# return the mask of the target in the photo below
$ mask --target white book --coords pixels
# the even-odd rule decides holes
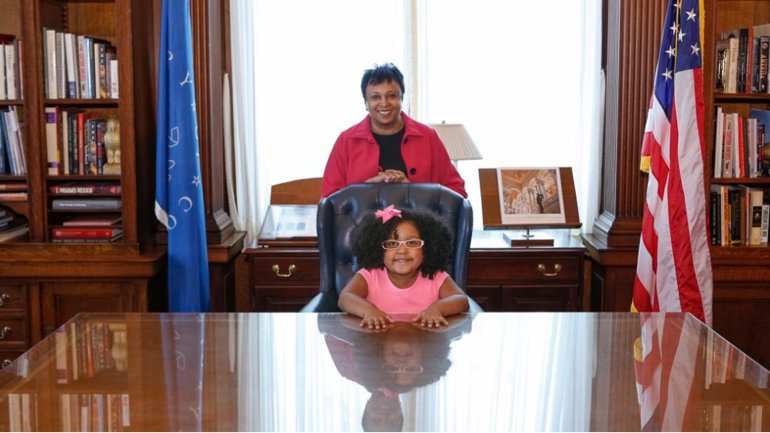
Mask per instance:
[[[13,44],[4,44],[4,57],[6,92],[6,99],[13,100],[18,98],[16,86],[16,58],[15,49]]]
[[[5,69],[4,65],[5,61],[4,56],[0,56],[0,100],[8,99],[7,97],[6,86]],[[2,48],[3,44],[0,44],[0,48]]]
[[[115,99],[119,98],[119,83],[118,62],[117,58],[110,61],[110,97]]]
[[[761,223],[760,232],[760,245],[768,245],[768,228],[770,224],[770,205],[764,204],[766,205],[762,205]]]
[[[64,33],[56,32],[55,42],[56,50],[56,62],[57,84],[57,93],[60,98],[67,98],[66,87],[67,87],[66,68],[65,43],[64,44],[65,37]]]
[[[46,56],[45,69],[47,98],[52,99],[58,99],[59,97],[57,83],[57,74],[56,67],[57,63],[56,56],[56,31],[52,29],[45,29],[45,44]]]
[[[75,35],[66,32],[65,37],[66,72],[67,80],[67,97],[72,98],[79,98],[78,67],[75,40]]]

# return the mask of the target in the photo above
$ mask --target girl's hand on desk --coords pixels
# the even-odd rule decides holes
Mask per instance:
[[[370,330],[386,330],[390,324],[392,324],[394,321],[389,315],[376,308],[373,307],[364,312],[362,322],[361,320],[360,326],[366,328]]]
[[[439,310],[437,306],[430,306],[425,310],[418,314],[413,320],[414,322],[422,327],[429,328],[438,328],[443,325],[444,326],[448,326],[448,321],[443,316]]]

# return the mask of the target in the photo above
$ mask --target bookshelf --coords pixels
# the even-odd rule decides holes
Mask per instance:
[[[22,88],[15,100],[0,100],[0,111],[16,111],[26,168],[24,174],[0,174],[0,185],[14,185],[26,193],[25,200],[4,200],[0,195],[0,205],[27,221],[29,229],[23,236],[0,243],[0,290],[18,304],[18,310],[7,310],[0,306],[0,328],[9,320],[14,320],[11,334],[19,337],[12,347],[0,341],[0,352],[9,357],[35,343],[79,312],[130,312],[162,307],[166,249],[154,246],[153,188],[155,127],[152,78],[156,56],[152,28],[159,20],[153,3],[147,0],[0,0],[0,32],[21,41],[20,56]],[[62,227],[89,218],[102,219],[117,236],[95,241],[75,231],[74,239],[54,239]],[[84,67],[73,69],[82,79],[72,94],[71,82],[50,81],[51,64],[58,64],[57,72],[67,79],[67,59],[51,61],[51,55],[76,54]],[[66,168],[67,139],[70,135],[87,169]],[[64,113],[76,119],[74,130],[60,121]],[[49,32],[64,51],[49,51]],[[80,42],[83,49],[67,51],[66,46]],[[98,92],[106,81],[112,84],[106,92]],[[119,170],[107,166],[119,160]]]
[[[770,359],[766,338],[755,331],[770,326],[766,312],[770,306],[770,290],[767,283],[770,279],[770,248],[766,245],[747,245],[744,239],[748,238],[748,228],[739,243],[712,242],[711,251],[714,280],[714,328],[732,342],[748,352],[761,363],[767,365]],[[707,0],[705,14],[706,20],[703,71],[704,77],[706,164],[705,194],[710,195],[711,190],[743,189],[748,188],[764,191],[764,203],[770,203],[770,176],[751,177],[750,173],[730,177],[715,175],[716,129],[716,114],[720,110],[725,113],[736,113],[743,118],[748,118],[752,109],[770,110],[770,93],[751,92],[749,82],[745,91],[730,93],[717,90],[717,45],[724,31],[735,29],[749,28],[770,22],[770,3],[766,1],[745,1]],[[712,214],[709,219],[712,226],[719,221]]]
[[[24,356],[23,361],[12,364],[5,373],[7,377],[17,377],[17,383],[0,403],[0,429],[14,431],[132,431],[145,429],[143,422],[144,396],[142,328],[140,322],[126,315],[82,315],[66,323]],[[41,382],[27,380],[33,375],[49,383],[51,387],[40,387]]]

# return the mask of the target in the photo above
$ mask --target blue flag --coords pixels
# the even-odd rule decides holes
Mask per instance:
[[[155,213],[158,220],[165,225],[168,231],[168,284],[169,312],[208,312],[210,302],[204,204],[202,191],[192,58],[192,45],[189,0],[163,0],[158,85],[158,109]]]

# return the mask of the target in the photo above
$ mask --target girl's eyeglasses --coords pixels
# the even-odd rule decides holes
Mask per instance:
[[[420,248],[424,245],[424,241],[421,239],[410,239],[402,241],[396,240],[390,240],[382,241],[382,248],[386,250],[394,250],[400,248],[401,245],[405,245],[407,248],[414,249]]]

